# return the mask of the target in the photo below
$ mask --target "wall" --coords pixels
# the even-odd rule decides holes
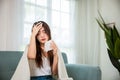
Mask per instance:
[[[100,11],[105,20],[105,21],[109,23],[110,22],[115,22],[116,25],[118,30],[119,30],[120,33],[120,14],[119,16],[120,12],[120,0],[100,0]],[[107,53],[106,49],[107,45],[105,45],[106,43],[105,44],[105,39],[102,37],[104,36],[103,31],[101,31],[102,35],[101,33],[101,39],[100,37],[101,41],[101,49],[100,47],[101,51],[100,49],[101,53],[101,57],[100,55],[101,59],[101,64],[102,76],[102,80],[120,80],[120,75],[119,75],[117,70],[115,69],[117,68],[114,68],[110,61],[108,56]]]

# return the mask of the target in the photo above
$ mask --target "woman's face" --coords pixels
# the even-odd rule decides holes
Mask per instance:
[[[42,27],[38,33],[37,38],[39,42],[43,44],[47,41],[48,41],[49,38],[47,34],[44,29],[44,27]]]

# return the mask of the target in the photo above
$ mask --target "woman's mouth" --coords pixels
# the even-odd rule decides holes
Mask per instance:
[[[44,38],[45,39],[40,39],[43,41],[47,40]]]

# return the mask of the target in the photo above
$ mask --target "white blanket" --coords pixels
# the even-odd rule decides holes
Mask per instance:
[[[12,80],[30,80],[30,72],[28,60],[27,56],[28,46],[27,46],[20,60],[20,62],[19,62],[15,72],[14,73],[11,79]],[[58,76],[59,76],[58,80],[74,80],[72,78],[68,78],[68,76],[64,62],[60,51],[58,51],[59,60],[58,61]]]

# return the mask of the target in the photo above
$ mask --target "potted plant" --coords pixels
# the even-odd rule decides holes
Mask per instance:
[[[98,12],[99,16],[100,17],[96,18],[96,20],[99,26],[104,32],[106,41],[108,48],[107,49],[109,57],[113,66],[118,70],[118,71],[120,75],[120,36],[116,28],[116,27],[115,23],[110,23],[106,24],[103,18],[100,13],[101,12]],[[109,25],[112,24],[112,27]]]

